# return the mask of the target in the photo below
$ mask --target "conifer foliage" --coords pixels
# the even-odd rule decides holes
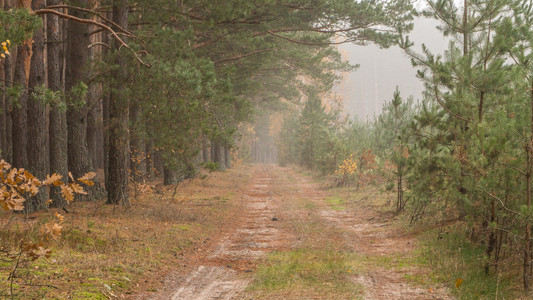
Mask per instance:
[[[486,274],[496,274],[502,267],[502,261],[512,261],[512,268],[522,270],[522,285],[526,291],[531,289],[532,277],[532,240],[533,110],[532,1],[496,0],[466,0],[461,2],[445,0],[428,0],[419,15],[437,20],[443,37],[450,41],[444,53],[433,53],[420,41],[411,41],[406,33],[397,38],[398,44],[412,60],[413,67],[425,85],[424,97],[415,102],[402,100],[398,92],[384,105],[382,114],[373,122],[349,122],[337,135],[342,142],[339,146],[322,150],[322,156],[334,149],[346,149],[332,162],[338,166],[334,176],[344,172],[346,160],[371,150],[376,154],[381,176],[388,181],[387,188],[397,191],[396,211],[407,210],[412,222],[425,218],[440,221],[457,220],[465,224],[468,238],[473,244],[484,248],[482,259]],[[295,143],[288,139],[281,139],[282,149],[296,150],[301,145],[325,141],[323,137],[309,135]],[[288,120],[283,133],[288,132],[295,124]],[[321,165],[312,160],[305,161],[313,161],[311,167],[320,169]],[[300,118],[310,119],[303,108]],[[356,172],[363,173],[361,162]],[[355,184],[357,180],[355,175],[351,183]]]

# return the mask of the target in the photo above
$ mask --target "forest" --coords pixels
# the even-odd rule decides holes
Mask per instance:
[[[466,299],[528,296],[533,281],[532,204],[533,146],[533,2],[529,0],[426,0],[422,4],[404,0],[269,0],[255,1],[233,0],[0,0],[0,171],[0,237],[1,296],[8,298],[40,297],[85,299],[86,290],[77,294],[54,294],[58,285],[35,283],[30,278],[52,278],[36,274],[35,261],[55,261],[71,242],[78,252],[114,256],[121,246],[94,236],[97,229],[105,231],[106,221],[117,226],[114,242],[121,241],[118,231],[137,215],[166,224],[160,228],[190,228],[181,218],[194,193],[219,188],[231,196],[211,195],[220,214],[237,209],[237,197],[261,197],[245,190],[244,175],[259,189],[288,174],[285,168],[309,171],[320,179],[332,193],[351,191],[348,197],[373,190],[376,197],[389,198],[387,222],[401,219],[405,228],[436,227],[437,241],[457,239],[455,247],[472,250],[472,268],[487,277],[487,289],[475,294],[462,294],[470,283],[463,274],[448,282],[435,280],[451,288],[453,296]],[[357,71],[357,65],[350,64],[336,46],[347,43],[402,48],[425,87],[421,100],[394,93],[375,119],[363,121],[345,114],[334,87],[346,72]],[[409,38],[415,18],[436,19],[441,36],[450,42],[443,53],[432,53],[423,42]],[[198,239],[220,225],[214,211],[201,210],[187,222],[211,222],[190,239]],[[128,295],[131,276],[120,273],[121,279],[100,284],[102,299],[115,298],[115,285]],[[169,204],[150,216],[136,211],[155,201]],[[77,219],[84,220],[80,228],[66,224]],[[207,187],[209,180],[232,180]],[[272,172],[261,168],[270,164],[280,164]],[[328,198],[333,211],[343,206]],[[96,275],[78,273],[80,278],[94,279]],[[121,214],[121,225],[110,219]],[[302,179],[296,175],[282,184]]]

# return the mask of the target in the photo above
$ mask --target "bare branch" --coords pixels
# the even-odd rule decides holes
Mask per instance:
[[[99,13],[93,10],[75,6],[67,5],[54,5],[52,6],[48,6],[44,9],[59,9],[64,8],[69,9],[73,9],[89,13],[95,15],[100,18],[104,21],[114,26],[120,31],[128,36],[133,38],[137,38],[133,33],[125,29],[120,26],[115,22],[103,16]]]
[[[80,18],[51,9],[40,9],[32,12],[32,14],[37,15],[49,14],[53,14],[66,19],[69,20],[84,24],[91,24],[103,28],[109,32],[113,35],[115,39],[119,42],[121,46],[130,50],[138,62],[145,66],[150,66],[145,63],[139,55],[127,44],[120,38],[116,31],[115,31],[109,26],[95,20],[87,19]]]

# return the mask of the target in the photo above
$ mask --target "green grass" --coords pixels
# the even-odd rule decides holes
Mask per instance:
[[[362,293],[363,289],[349,278],[358,270],[353,270],[352,266],[357,265],[356,261],[360,258],[356,254],[336,251],[332,250],[317,250],[304,248],[286,252],[275,252],[270,254],[265,262],[258,267],[254,282],[249,289],[264,297],[271,297],[282,294],[289,290],[291,295],[308,296],[325,294],[342,299],[357,299]]]
[[[325,200],[328,205],[329,205],[331,209],[336,210],[346,210],[345,201],[343,198],[337,196],[333,196],[331,197],[330,197]]]
[[[443,235],[441,240],[436,238],[437,234],[431,231],[424,234],[426,238],[421,239],[425,241],[422,245],[421,258],[433,271],[433,281],[444,283],[452,293],[460,299],[515,299],[520,296],[515,294],[515,287],[513,287],[511,281],[503,276],[499,276],[496,274],[486,274],[484,271],[484,248],[480,246],[472,244],[462,232],[453,232]],[[461,286],[456,286],[456,281],[459,279],[463,280]]]

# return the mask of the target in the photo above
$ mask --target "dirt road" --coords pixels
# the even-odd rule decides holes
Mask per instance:
[[[190,259],[193,266],[189,274],[174,274],[167,282],[167,286],[155,299],[298,299],[338,299],[342,297],[349,299],[453,299],[443,288],[415,285],[406,274],[423,274],[428,270],[420,270],[414,266],[397,268],[393,260],[409,257],[414,250],[414,240],[392,228],[391,216],[376,211],[359,199],[357,205],[333,203],[329,192],[307,178],[290,169],[271,166],[255,166],[253,179],[242,193],[241,209],[232,220],[231,224]],[[297,288],[298,284],[274,286],[270,285],[261,285],[264,275],[259,276],[258,271],[273,265],[268,254],[279,253],[292,253],[301,249],[313,249],[313,259],[321,260],[318,253],[337,253],[349,258],[347,271],[335,277],[335,284],[342,280],[343,286],[351,286],[342,294],[329,294],[323,288],[309,293],[314,287]],[[304,276],[297,274],[288,278]],[[315,278],[319,283],[322,278]]]

